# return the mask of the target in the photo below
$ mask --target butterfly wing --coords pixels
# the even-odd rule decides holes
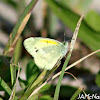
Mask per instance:
[[[36,63],[38,67],[47,69],[48,70],[52,69],[56,64],[58,60],[60,60],[63,56],[61,51],[60,53],[60,50],[58,46],[48,46],[50,47],[45,47],[39,50],[34,56],[35,63]]]
[[[48,70],[52,69],[59,59],[61,59],[63,56],[64,45],[61,43],[55,40],[46,38],[29,38],[24,41],[24,45],[27,51],[34,57],[35,63],[36,63],[38,67],[47,69]]]

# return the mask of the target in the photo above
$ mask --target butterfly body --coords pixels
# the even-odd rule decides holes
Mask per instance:
[[[26,49],[34,58],[34,60],[37,66],[43,69],[45,68],[45,69],[49,70],[53,68],[57,62],[57,61],[62,59],[66,54],[68,49],[68,41],[65,46],[63,43],[62,43],[56,40],[52,39],[39,37],[34,37],[36,38],[30,37],[32,38],[29,38],[24,41],[24,45]]]

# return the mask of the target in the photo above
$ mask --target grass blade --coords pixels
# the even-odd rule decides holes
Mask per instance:
[[[10,87],[6,84],[2,78],[0,76],[0,84],[3,89],[10,95],[11,95],[11,91]]]
[[[18,66],[18,71],[16,81],[14,85],[13,90],[9,99],[10,100],[14,100],[15,96],[16,86],[16,84],[18,80],[20,70],[20,66]],[[19,65],[19,64],[18,63],[18,65]]]
[[[77,96],[81,93],[82,90],[80,88],[78,89],[77,90],[71,98],[70,100],[76,100]]]
[[[58,84],[57,84],[54,96],[54,100],[58,100],[59,96],[60,89],[62,78],[63,80],[64,73],[69,60],[71,56],[72,51],[74,47],[74,45],[76,41],[77,36],[81,22],[83,18],[83,16],[81,16],[80,20],[78,22],[75,30],[72,38],[71,43],[70,50],[68,54],[68,57],[67,57],[62,69],[58,82]]]
[[[11,34],[10,35],[9,41],[8,42],[6,46],[4,51],[4,55],[12,55],[14,50],[14,47],[23,30],[26,24],[30,17],[32,9],[33,9],[38,0],[32,0],[28,6],[26,8],[20,17],[13,30]],[[12,53],[11,54],[11,52],[12,52]]]

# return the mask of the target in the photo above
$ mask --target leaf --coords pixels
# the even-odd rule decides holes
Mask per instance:
[[[6,83],[9,82],[10,82],[10,63],[11,57],[1,56],[0,57],[0,77],[2,77],[2,78]]]
[[[86,14],[85,19],[85,20],[90,27],[97,32],[100,32],[100,14],[99,14],[96,12],[92,10],[93,11],[90,11]]]
[[[26,88],[27,82],[27,81],[22,79],[19,77],[18,81],[19,79],[19,83],[23,90]]]
[[[0,65],[4,64],[9,67],[10,67],[10,63],[11,57],[0,55],[0,63],[3,63]]]
[[[26,76],[28,83],[28,85],[36,79],[40,73],[40,70],[39,69],[34,62],[32,58],[32,61],[31,59],[27,65],[26,70]]]
[[[15,1],[11,0],[3,0],[4,2],[9,4],[15,8],[17,7],[17,5]]]
[[[54,0],[45,0],[50,8],[57,16],[58,17],[60,18],[62,22],[66,25],[73,31],[74,31],[76,25],[79,18],[79,15],[76,14],[66,7],[61,4],[60,5],[60,1],[59,3]],[[100,50],[100,32],[98,32],[94,31],[91,27],[87,25],[87,23],[83,20],[80,28],[78,36],[83,42],[84,43],[90,48],[94,51],[98,50],[99,48]],[[100,56],[100,53],[97,54]]]
[[[96,80],[95,81],[98,87],[100,87],[100,70],[96,76]]]
[[[41,97],[40,96],[39,100],[53,100],[53,98],[49,95],[45,95]]]

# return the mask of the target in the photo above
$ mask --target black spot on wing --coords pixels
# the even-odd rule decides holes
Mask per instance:
[[[35,52],[38,52],[39,51],[35,46],[34,50],[35,48]]]
[[[38,50],[34,51],[36,52],[40,51]]]

